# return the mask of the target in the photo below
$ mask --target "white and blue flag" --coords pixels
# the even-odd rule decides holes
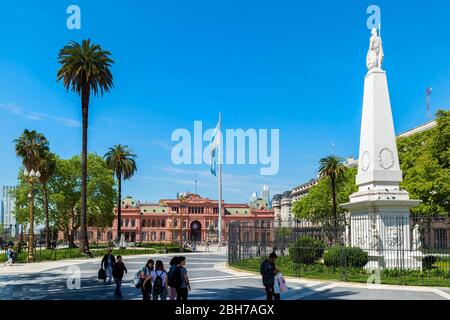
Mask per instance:
[[[210,167],[211,173],[215,176],[217,176],[217,170],[216,170],[218,162],[219,157],[220,139],[221,141],[220,132],[220,118],[219,121],[217,125],[212,134],[210,146],[211,154],[211,169]]]

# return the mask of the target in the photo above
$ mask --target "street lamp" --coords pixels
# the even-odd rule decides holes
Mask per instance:
[[[38,170],[31,169],[30,173],[25,168],[23,175],[27,178],[30,185],[30,191],[28,195],[29,201],[29,225],[28,258],[28,262],[33,262],[34,258],[34,250],[33,252],[34,244],[34,184],[40,180],[38,179],[42,176]]]

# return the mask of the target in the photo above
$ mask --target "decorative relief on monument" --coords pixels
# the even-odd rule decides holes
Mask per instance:
[[[354,228],[355,232],[354,237],[354,244],[356,247],[365,248],[366,246],[367,240],[364,231],[364,227],[360,225],[359,227]]]
[[[364,171],[364,172],[368,170],[370,166],[370,155],[368,151],[364,151],[363,155],[362,156],[361,170]]]
[[[373,224],[372,223],[371,228],[369,231],[370,238],[369,236],[369,245],[371,249],[377,249],[379,245],[380,241],[380,238],[378,230],[377,231],[376,226],[375,224]]]
[[[385,244],[387,248],[398,248],[403,246],[402,232],[402,228],[401,227],[393,226],[389,226],[385,228],[386,236],[385,240]]]
[[[385,147],[381,149],[378,154],[379,166],[382,168],[387,170],[388,169],[392,168],[394,164],[394,155],[392,151],[389,148]]]

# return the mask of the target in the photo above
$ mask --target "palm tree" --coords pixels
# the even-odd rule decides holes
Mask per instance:
[[[109,67],[114,63],[110,56],[110,52],[103,50],[100,45],[91,44],[91,40],[83,40],[81,46],[79,43],[72,41],[61,49],[57,61],[62,65],[57,74],[57,81],[63,80],[63,84],[67,91],[71,90],[76,93],[81,97],[82,116],[82,173],[81,192],[80,227],[80,248],[81,252],[88,252],[87,221],[86,213],[87,209],[87,140],[88,118],[89,103],[91,92],[94,96],[103,95],[104,92],[109,92],[113,85],[113,77]]]
[[[43,197],[46,225],[46,243],[47,249],[51,249],[50,236],[49,210],[48,195],[48,191],[47,184],[50,179],[53,175],[55,171],[56,167],[56,155],[50,152],[45,152],[42,158],[41,163],[39,167],[39,170],[41,174],[40,181],[42,185]]]
[[[16,155],[20,157],[27,172],[31,173],[39,169],[42,159],[47,152],[49,152],[49,145],[48,141],[43,134],[37,132],[34,130],[30,131],[26,128],[17,140],[16,138],[13,142],[15,145]],[[29,262],[33,261],[34,233],[34,180],[35,177],[39,178],[39,174],[35,175],[37,176],[31,175],[29,180],[30,184],[29,211],[30,211],[29,224],[29,235],[28,258]]]
[[[330,178],[331,182],[332,201],[333,207],[333,211],[334,229],[335,241],[337,238],[337,212],[336,189],[336,180],[344,174],[347,168],[344,166],[341,158],[334,155],[331,155],[321,159],[320,158],[319,165],[320,163],[319,172],[320,177],[325,178]]]
[[[107,167],[112,170],[114,175],[118,178],[118,206],[117,204],[118,211],[118,237],[120,240],[121,234],[121,203],[122,195],[121,197],[122,180],[129,180],[133,176],[137,169],[135,158],[137,157],[129,147],[118,144],[108,150],[104,157],[106,161]]]

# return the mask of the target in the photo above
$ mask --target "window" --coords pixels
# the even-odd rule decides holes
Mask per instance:
[[[156,227],[156,221],[154,220],[152,220],[152,227]]]
[[[219,211],[218,207],[214,207],[216,208],[213,208],[213,212],[214,214],[218,214],[219,212]]]
[[[147,240],[147,233],[146,232],[142,232],[141,235],[141,241],[143,241]]]
[[[146,225],[146,220],[143,220],[142,223],[142,227],[145,227]]]
[[[88,233],[88,237],[91,241],[93,238],[93,233],[94,232],[90,231]]]
[[[132,219],[131,222],[131,227],[135,227],[135,219]]]
[[[125,219],[125,227],[128,227],[129,223],[129,219]]]
[[[166,240],[165,237],[165,232],[160,232],[160,241],[162,241]]]
[[[177,227],[178,223],[178,220],[176,219],[174,219],[173,224],[174,227]]]
[[[157,223],[156,227],[157,225],[158,229],[161,225],[161,222],[158,218]]]
[[[161,227],[165,227],[166,226],[166,222],[164,218],[161,222]]]
[[[446,249],[447,247],[447,230],[445,229],[435,229],[434,232],[435,244],[435,248],[438,249]]]
[[[97,232],[97,240],[101,240],[103,235],[102,232]]]
[[[110,230],[107,234],[107,238],[108,240],[112,240],[113,239],[113,235],[111,231]]]
[[[156,232],[151,232],[151,239],[152,241],[156,241]]]

